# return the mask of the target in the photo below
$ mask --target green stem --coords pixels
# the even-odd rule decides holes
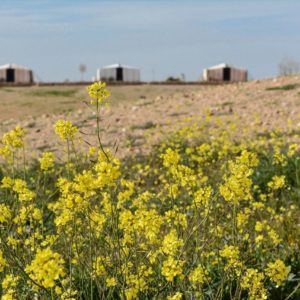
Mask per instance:
[[[97,114],[96,116],[97,120],[97,136],[99,145],[101,150],[105,156],[108,162],[109,160],[109,158],[103,147],[100,136],[100,116],[99,103],[98,98],[96,102]]]
[[[26,158],[25,153],[25,149],[24,145],[22,149],[23,151],[23,171],[24,175],[23,173],[24,179],[25,181],[26,179]]]
[[[295,288],[293,291],[285,300],[291,299],[291,298],[297,291],[300,287],[300,282]]]

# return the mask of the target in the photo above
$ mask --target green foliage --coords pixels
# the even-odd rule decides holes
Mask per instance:
[[[271,87],[266,88],[267,91],[281,90],[284,91],[292,90],[300,87],[300,84],[294,83],[296,84],[289,84],[281,86]]]
[[[30,92],[29,95],[39,97],[70,97],[74,96],[77,92],[76,88],[71,90],[38,90]]]

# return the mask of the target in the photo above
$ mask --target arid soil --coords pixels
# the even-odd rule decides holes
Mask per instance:
[[[130,86],[114,86],[110,88],[111,92],[110,106],[101,107],[101,135],[104,144],[114,149],[118,146],[118,155],[122,156],[141,151],[156,140],[177,126],[200,119],[209,114],[213,117],[239,118],[241,123],[246,128],[272,129],[277,128],[286,129],[290,126],[294,126],[295,130],[300,127],[300,77],[292,76],[242,83],[213,86],[190,85],[192,86],[180,85],[161,86],[152,85]],[[54,87],[12,87],[0,88],[0,135],[19,124],[28,130],[27,141],[27,148],[33,155],[45,149],[57,151],[61,146],[53,130],[53,124],[59,119],[65,119],[70,120],[80,128],[82,139],[90,144],[96,144],[95,130],[96,130],[95,114],[92,107],[86,104],[89,100],[85,87]]]

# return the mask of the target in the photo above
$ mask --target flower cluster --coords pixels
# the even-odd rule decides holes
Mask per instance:
[[[58,253],[54,252],[49,248],[44,249],[38,249],[35,257],[32,261],[30,265],[26,266],[25,270],[32,279],[39,284],[45,288],[51,288],[55,286],[55,281],[63,277],[65,274],[63,265],[64,261]]]
[[[268,263],[266,271],[267,276],[278,286],[282,285],[282,284],[287,278],[291,270],[291,268],[286,266],[285,265],[283,261],[279,259],[278,259],[274,262],[272,262]]]
[[[51,152],[44,152],[41,158],[39,159],[40,165],[41,170],[45,172],[50,171],[53,169],[54,165],[54,154]]]
[[[59,120],[55,123],[54,127],[55,131],[63,141],[69,141],[74,139],[75,135],[78,131],[78,128],[75,126],[69,121],[61,120]]]
[[[110,95],[110,93],[106,86],[105,82],[96,82],[94,83],[88,87],[88,92],[90,97],[92,98],[91,103],[91,104],[95,104],[97,102],[100,104],[104,102]]]
[[[19,126],[16,126],[16,127],[7,133],[4,134],[1,140],[2,145],[3,145],[0,149],[0,154],[3,158],[9,162],[13,162],[14,159],[16,155],[17,150],[19,149],[23,149],[24,147],[24,137],[26,133],[26,130]]]

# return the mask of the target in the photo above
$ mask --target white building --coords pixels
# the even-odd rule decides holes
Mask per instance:
[[[97,80],[110,81],[114,81],[133,82],[139,82],[140,80],[140,70],[136,68],[129,66],[117,64],[113,64],[113,65],[106,66],[101,68],[97,70]]]
[[[206,81],[212,81],[216,82],[219,81],[232,82],[236,82],[247,81],[248,73],[249,72],[245,69],[237,68],[233,66],[224,63],[217,65],[203,70],[203,80]]]
[[[11,83],[32,83],[33,81],[33,74],[32,70],[29,69],[15,64],[8,64],[0,66],[0,82]]]

